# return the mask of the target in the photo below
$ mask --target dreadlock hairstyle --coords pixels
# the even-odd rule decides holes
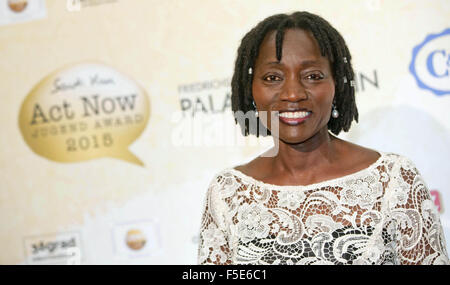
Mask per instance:
[[[339,112],[339,118],[330,118],[327,126],[330,131],[337,135],[343,130],[347,132],[350,128],[352,121],[358,122],[358,111],[356,106],[354,85],[354,73],[350,62],[351,56],[343,37],[324,19],[316,15],[304,11],[291,14],[279,14],[266,18],[245,35],[238,50],[232,82],[232,110],[234,114],[236,124],[239,122],[243,136],[253,134],[257,136],[261,133],[270,135],[270,131],[265,128],[256,116],[258,130],[254,133],[253,128],[249,128],[249,121],[237,120],[237,110],[245,113],[256,110],[252,93],[252,84],[253,74],[248,70],[253,68],[259,52],[259,48],[266,35],[271,31],[276,31],[275,43],[277,60],[281,62],[283,37],[286,29],[295,28],[310,31],[318,43],[321,55],[327,57],[330,63],[335,83],[335,94],[334,103]]]

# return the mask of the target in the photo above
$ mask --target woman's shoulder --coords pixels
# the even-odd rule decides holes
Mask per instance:
[[[384,155],[385,156],[384,163],[388,168],[389,172],[396,177],[405,179],[405,177],[410,177],[421,176],[421,174],[417,167],[415,162],[409,156],[395,152],[385,152]]]
[[[385,158],[385,160],[396,164],[398,165],[407,166],[415,166],[413,161],[409,156],[401,154],[397,152],[383,152],[383,154]]]
[[[398,152],[388,151],[376,149],[369,149],[378,154],[379,158],[375,160],[372,156],[368,161],[376,161],[371,163],[368,163],[369,167],[378,172],[380,171],[384,172],[390,176],[400,178],[411,177],[415,176],[420,175],[420,173],[412,159],[407,155]],[[374,154],[370,154],[370,152],[366,152],[368,158]]]
[[[210,181],[209,186],[210,190],[223,190],[224,188],[228,188],[231,186],[235,186],[237,183],[236,178],[236,174],[240,171],[238,171],[232,167],[234,166],[230,166],[218,170],[214,173]]]
[[[236,170],[235,167],[230,165],[230,166],[219,169],[216,170],[212,176],[212,182],[218,182],[226,180],[227,177],[231,177]]]
[[[378,161],[379,161],[385,164],[388,163],[393,163],[397,165],[410,166],[415,166],[411,159],[407,156],[396,152],[382,150],[374,148],[365,147],[348,141],[344,141],[346,152],[353,162],[359,161],[363,164],[367,164],[370,165]]]

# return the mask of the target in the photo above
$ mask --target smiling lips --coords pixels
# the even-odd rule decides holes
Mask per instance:
[[[312,112],[308,111],[281,111],[279,114],[279,120],[284,123],[292,126],[293,125],[297,125],[301,123],[307,119],[311,116]]]

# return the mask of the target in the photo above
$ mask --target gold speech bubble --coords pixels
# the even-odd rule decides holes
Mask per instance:
[[[118,71],[101,63],[85,62],[64,67],[48,75],[33,88],[22,104],[19,116],[19,125],[23,138],[31,149],[37,154],[54,161],[63,162],[78,162],[103,157],[111,157],[123,160],[143,166],[143,162],[128,150],[129,145],[136,140],[145,128],[150,114],[150,104],[146,92],[137,83]]]

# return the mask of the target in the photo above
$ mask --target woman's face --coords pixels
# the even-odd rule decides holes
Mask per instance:
[[[321,129],[326,128],[330,117],[335,88],[334,81],[329,61],[326,57],[321,56],[317,41],[309,31],[298,29],[286,29],[284,36],[282,50],[282,58],[279,63],[276,57],[275,31],[270,32],[265,38],[261,44],[258,57],[255,63],[252,89],[253,95],[258,111],[279,111],[279,135],[272,133],[272,135],[287,143],[301,143],[318,133]],[[267,126],[271,130],[270,116],[269,115]]]

